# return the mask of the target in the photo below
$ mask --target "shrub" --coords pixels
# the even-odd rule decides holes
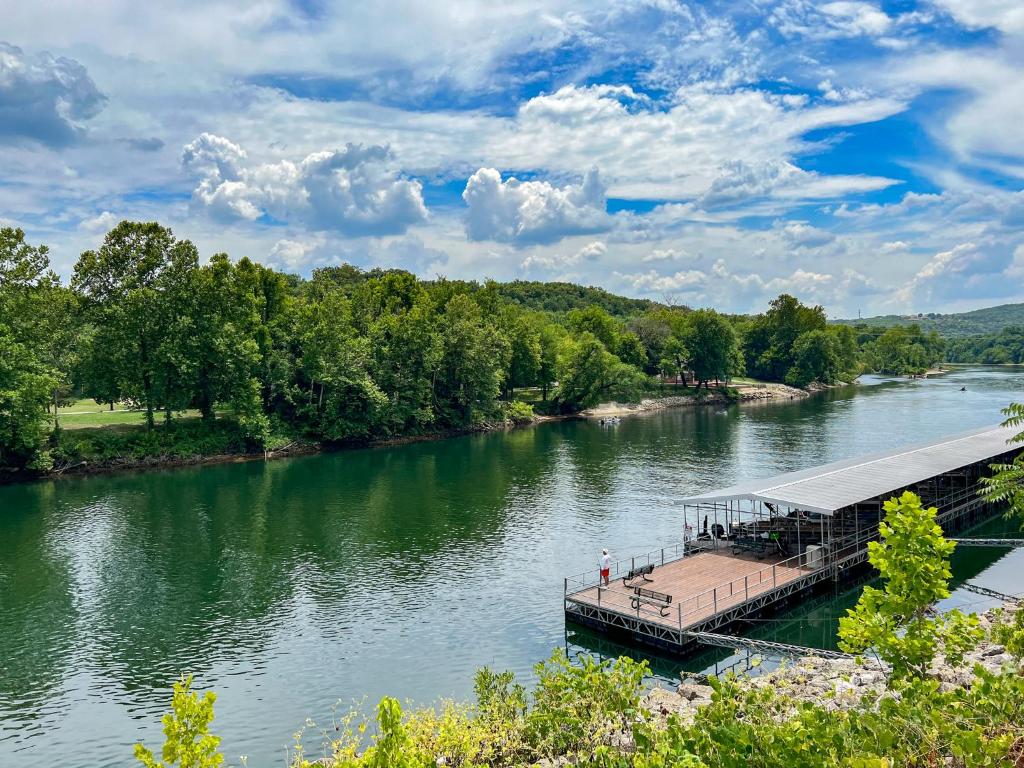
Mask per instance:
[[[534,407],[530,404],[519,401],[511,401],[502,404],[502,412],[503,416],[506,421],[516,425],[520,425],[532,423],[535,419]]]

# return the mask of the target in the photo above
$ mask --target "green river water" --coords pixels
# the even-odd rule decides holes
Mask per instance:
[[[244,754],[253,768],[284,765],[285,748],[308,717],[329,723],[333,704],[390,695],[423,703],[471,694],[473,670],[482,665],[514,670],[528,680],[532,665],[558,646],[601,655],[629,652],[587,632],[566,628],[562,611],[562,577],[593,567],[602,546],[622,557],[678,542],[682,524],[676,499],[694,492],[999,422],[1001,406],[1024,397],[1024,375],[1017,369],[972,369],[925,381],[866,379],[861,384],[796,401],[761,406],[681,409],[627,418],[612,429],[587,421],[562,421],[504,433],[292,459],[101,476],[0,487],[0,766],[49,762],[90,767],[131,765],[131,744],[140,739],[157,746],[171,682],[183,671],[195,673],[198,686],[218,691],[216,729],[231,763]],[[857,598],[849,592],[824,596],[754,627],[755,636],[821,647],[833,644],[837,616]],[[1024,591],[1024,550],[965,549],[955,555],[955,576],[1012,594]],[[675,680],[680,672],[744,667],[746,658],[723,650],[687,660],[653,659],[656,677]],[[992,602],[958,589],[947,603],[980,610]],[[996,519],[985,530],[1001,534],[1009,524]]]

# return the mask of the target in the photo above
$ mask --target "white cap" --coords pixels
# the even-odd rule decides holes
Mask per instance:
[[[606,548],[602,550],[603,555],[604,554],[608,554],[608,550]]]

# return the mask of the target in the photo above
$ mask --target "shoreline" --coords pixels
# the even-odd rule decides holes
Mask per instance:
[[[40,474],[20,472],[0,475],[0,486],[40,481],[142,471],[272,460],[353,450],[384,448],[529,427],[555,421],[637,415],[684,407],[766,404],[794,401],[843,384],[798,389],[779,383],[740,384],[732,389],[738,393],[737,400],[727,396],[724,390],[701,390],[700,396],[692,388],[688,394],[645,398],[636,403],[606,403],[576,413],[559,415],[537,415],[528,423],[494,422],[417,434],[378,439],[359,443],[331,443],[297,440],[277,450],[173,457],[165,456],[151,456],[135,460],[100,463],[83,463]]]
[[[833,385],[813,385],[805,390],[778,383],[766,383],[740,385],[729,388],[738,394],[735,398],[728,396],[723,389],[709,390],[691,390],[685,394],[668,395],[664,397],[646,398],[637,403],[604,403],[580,412],[577,416],[583,418],[599,418],[634,415],[684,407],[693,407],[709,405],[720,405],[724,406],[760,403],[787,402],[806,398],[818,392],[842,386],[848,386],[846,382]]]

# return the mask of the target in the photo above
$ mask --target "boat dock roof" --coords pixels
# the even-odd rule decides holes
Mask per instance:
[[[749,481],[684,499],[680,502],[685,505],[709,504],[739,500],[760,501],[829,515],[845,507],[895,491],[977,462],[987,461],[1021,448],[1020,444],[1010,443],[1017,430],[1000,426],[991,426],[943,438],[927,443],[854,458],[760,480]]]

